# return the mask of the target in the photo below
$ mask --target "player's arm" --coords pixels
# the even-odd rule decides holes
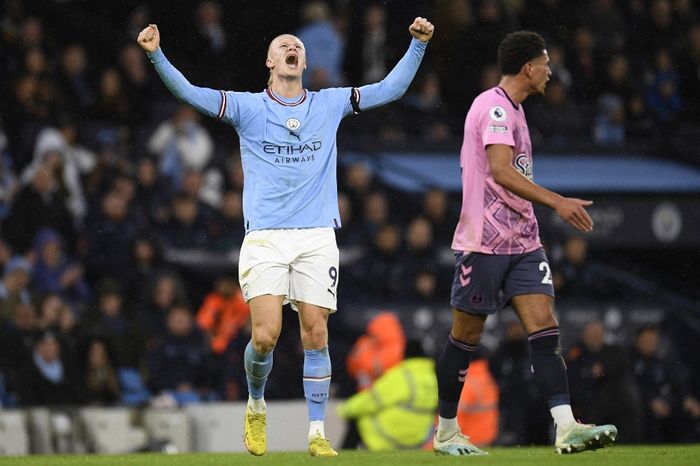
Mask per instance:
[[[138,35],[137,41],[154,65],[163,82],[173,95],[181,101],[195,108],[202,113],[209,116],[221,118],[225,109],[225,95],[223,91],[216,90],[194,86],[168,61],[160,47],[160,36],[156,24],[151,24]]]
[[[593,222],[584,207],[592,204],[592,201],[564,197],[532,182],[515,169],[512,164],[513,156],[512,148],[505,144],[494,144],[486,146],[486,151],[492,176],[497,184],[520,197],[529,201],[545,205],[555,210],[558,215],[568,223],[580,231],[589,232],[593,227]]]
[[[416,73],[424,55],[428,42],[434,33],[434,26],[425,18],[417,17],[409,27],[410,32],[413,37],[407,52],[387,76],[380,82],[353,89],[353,109],[355,113],[377,107],[398,99],[406,92]]]

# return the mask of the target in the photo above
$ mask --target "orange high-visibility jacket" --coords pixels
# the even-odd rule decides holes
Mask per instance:
[[[480,446],[493,444],[498,435],[498,429],[499,411],[498,407],[499,397],[499,387],[490,372],[487,359],[477,359],[470,363],[462,392],[460,398],[458,410],[458,422],[463,432],[468,435],[473,443]]]
[[[204,301],[197,314],[197,323],[201,329],[205,330],[211,334],[211,346],[213,354],[221,354],[225,351],[229,344],[237,335],[242,327],[246,325],[249,319],[250,312],[249,307],[246,303],[240,290],[237,290],[233,295],[227,298],[218,293],[214,292],[210,293],[205,297]]]
[[[397,316],[390,312],[381,312],[369,322],[366,333],[356,341],[347,359],[347,370],[358,382],[358,389],[362,390],[368,388],[380,376],[389,369],[403,360],[406,345],[406,341],[402,326]]]

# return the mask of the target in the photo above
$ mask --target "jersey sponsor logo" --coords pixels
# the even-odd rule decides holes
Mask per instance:
[[[490,118],[494,121],[498,122],[505,121],[507,117],[507,114],[504,108],[500,106],[493,106],[489,111]]]
[[[301,123],[298,119],[294,118],[289,118],[285,123],[287,128],[291,131],[295,131],[299,129],[301,125]]]
[[[514,163],[515,168],[522,174],[532,181],[533,178],[532,173],[532,165],[526,153],[521,153],[516,156]]]
[[[277,155],[306,155],[321,149],[322,145],[321,141],[313,141],[308,143],[293,145],[287,145],[265,144],[263,146],[263,150],[266,154]]]
[[[488,127],[488,131],[494,133],[499,133],[504,134],[502,133],[507,133],[508,129],[508,127],[507,126],[499,125],[489,125]]]

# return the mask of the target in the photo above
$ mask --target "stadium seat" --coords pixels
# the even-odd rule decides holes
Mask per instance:
[[[183,408],[192,421],[192,427],[194,431],[193,444],[195,451],[216,452],[244,451],[243,439],[243,420],[245,409],[245,403],[209,403],[205,404],[191,404]]]
[[[173,444],[177,449],[178,453],[188,452],[192,451],[192,429],[190,419],[185,411],[179,410],[171,410],[147,409],[144,415],[144,425],[152,442],[166,440]]]
[[[120,386],[122,390],[122,404],[129,406],[135,406],[142,405],[148,402],[150,398],[150,393],[146,388],[140,373],[137,368],[120,368],[118,371],[118,375]]]
[[[29,438],[27,428],[26,416],[24,412],[12,410],[13,411],[0,411],[0,456],[13,455],[25,455],[29,453]]]
[[[147,436],[144,429],[132,425],[133,410],[125,408],[82,408],[80,412],[80,418],[84,424],[87,437],[88,450],[100,453],[129,453],[144,448],[147,443]]]
[[[49,454],[54,453],[52,438],[51,417],[51,412],[48,408],[36,407],[27,410],[27,421],[30,438],[30,449],[33,454]]]

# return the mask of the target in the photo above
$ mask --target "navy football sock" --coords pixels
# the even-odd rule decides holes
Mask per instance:
[[[455,339],[450,335],[438,359],[436,372],[438,380],[439,400],[439,415],[444,418],[455,418],[457,413],[458,404],[469,364],[476,349],[477,345],[459,341]]]
[[[536,383],[541,392],[547,398],[549,409],[559,405],[569,404],[569,390],[565,364],[561,354],[561,349],[559,345],[559,327],[550,327],[530,334],[528,338],[529,342],[531,362]]]

